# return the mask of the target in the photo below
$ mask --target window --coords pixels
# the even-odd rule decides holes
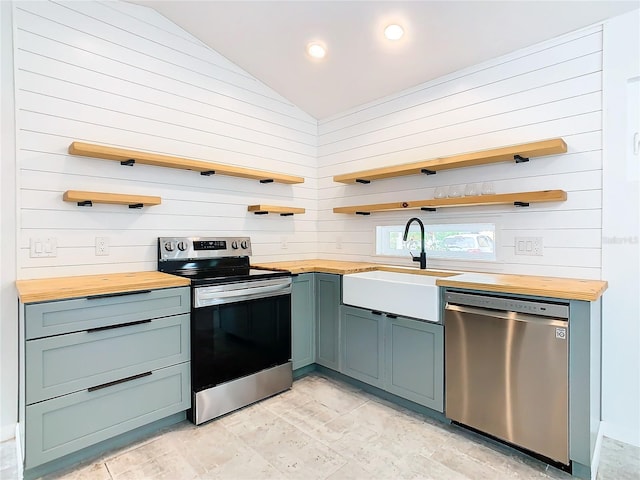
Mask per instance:
[[[495,234],[496,227],[494,223],[461,223],[459,224],[439,224],[425,225],[425,249],[428,258],[496,261]],[[405,225],[381,226],[376,226],[376,255],[408,257],[410,252],[416,255],[421,251],[420,226],[413,222],[409,231],[407,241],[403,241]]]

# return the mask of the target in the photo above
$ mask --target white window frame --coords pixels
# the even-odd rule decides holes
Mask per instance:
[[[436,217],[429,218],[422,215],[420,218],[425,226],[425,231],[429,231],[429,225],[437,225],[441,228],[448,225],[470,225],[477,224],[481,225],[494,224],[494,258],[471,257],[462,255],[439,255],[435,256],[427,249],[427,263],[429,268],[460,268],[460,266],[477,264],[484,265],[492,270],[499,269],[500,259],[500,243],[502,219],[498,216],[482,217]],[[379,253],[379,227],[386,227],[401,226],[404,232],[404,225],[393,220],[389,219],[385,221],[378,221],[373,230],[374,242],[374,256],[383,259],[396,263],[400,260],[412,264],[411,258],[406,250],[404,255],[396,255],[385,253]],[[419,225],[415,222],[411,225],[410,232],[419,231]],[[418,254],[420,249],[418,245],[418,250],[412,251],[414,255]]]

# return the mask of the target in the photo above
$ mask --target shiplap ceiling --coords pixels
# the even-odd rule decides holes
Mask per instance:
[[[315,118],[322,119],[446,74],[595,23],[640,7],[639,0],[565,1],[376,1],[221,1],[134,0],[137,4],[151,7],[269,86],[285,98]],[[329,48],[324,61],[312,61],[305,53],[306,44],[319,39]],[[390,23],[401,23],[405,28],[405,36],[400,41],[390,42],[383,38],[383,28]]]

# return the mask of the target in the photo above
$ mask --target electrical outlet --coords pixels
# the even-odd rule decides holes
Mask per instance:
[[[109,256],[109,237],[95,237],[95,256]]]
[[[538,256],[543,256],[543,237],[515,237],[515,255]]]
[[[342,237],[340,236],[339,235],[336,239],[336,249],[342,249]]]
[[[286,249],[288,248],[287,237],[281,237],[281,247],[282,249]]]
[[[57,238],[53,237],[48,237],[44,238],[30,238],[30,257],[34,258],[57,257]]]

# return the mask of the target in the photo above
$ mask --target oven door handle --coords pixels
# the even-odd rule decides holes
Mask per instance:
[[[257,299],[289,294],[291,293],[291,284],[272,285],[233,290],[209,292],[210,293],[196,291],[195,296],[195,308],[236,302]]]

